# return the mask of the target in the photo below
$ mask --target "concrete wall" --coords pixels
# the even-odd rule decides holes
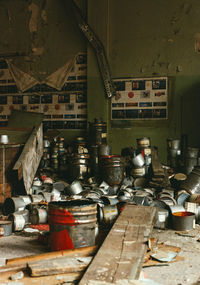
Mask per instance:
[[[200,105],[199,92],[200,88],[200,53],[195,51],[195,39],[199,37],[200,27],[199,17],[200,9],[200,2],[197,0],[170,0],[166,1],[162,0],[143,0],[139,1],[131,0],[106,0],[98,1],[88,0],[88,20],[90,24],[104,44],[109,60],[113,77],[138,77],[169,76],[169,118],[165,121],[110,121],[110,100],[105,98],[98,71],[93,52],[89,46],[88,51],[88,98],[89,106],[93,106],[89,111],[89,119],[102,115],[103,119],[107,121],[109,130],[109,142],[112,146],[114,153],[120,153],[122,147],[136,145],[136,138],[144,136],[149,136],[153,145],[158,146],[161,160],[166,162],[166,137],[180,138],[181,133],[186,132],[189,134],[189,144],[192,145],[200,146],[200,136],[198,131],[199,121],[199,116],[198,112]]]

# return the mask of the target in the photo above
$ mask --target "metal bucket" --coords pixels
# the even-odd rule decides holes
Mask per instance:
[[[196,158],[197,159],[199,151],[199,149],[197,148],[188,147],[186,151],[186,158]]]
[[[196,193],[200,193],[200,167],[198,166],[197,165],[187,177],[188,178],[181,183],[181,188],[186,190],[188,193],[192,194]]]
[[[95,245],[95,231],[97,219],[97,205],[95,202],[87,200],[73,200],[69,201],[49,202],[48,217],[50,228],[50,242],[51,250],[60,250],[77,248],[91,246]]]
[[[70,181],[74,181],[76,179],[83,179],[88,177],[90,172],[89,163],[89,155],[87,154],[73,154],[75,155],[71,157],[71,161],[69,165],[68,173],[69,175],[69,179]]]
[[[100,162],[100,168],[101,178],[107,182],[110,186],[119,185],[123,179],[125,175],[124,170],[124,166],[120,156],[116,155],[110,155],[106,156],[102,156]]]
[[[145,163],[145,161],[143,156],[140,152],[139,154],[132,158],[132,162],[135,167],[142,167]]]
[[[10,197],[6,199],[3,205],[2,212],[3,210],[3,214],[7,216],[8,215],[17,211],[24,210],[26,205],[26,204],[22,198],[20,197],[14,197],[10,198]]]
[[[167,145],[168,149],[177,149],[175,150],[180,149],[181,144],[180,146],[181,141],[179,139],[175,139],[169,138],[167,140]]]
[[[1,219],[0,222],[0,236],[8,236],[12,234],[12,221],[5,220]]]
[[[48,220],[48,212],[46,208],[39,207],[37,208],[33,208],[32,212],[31,210],[30,213],[30,220],[31,224],[35,225],[38,224],[46,224]]]
[[[195,214],[191,212],[174,212],[172,215],[173,226],[174,230],[182,231],[191,230],[194,228],[195,228]]]
[[[27,221],[29,218],[29,211],[25,212],[26,211],[18,211],[9,215],[9,220],[13,221],[12,222],[13,231],[19,231],[23,230],[24,226],[29,222]]]
[[[109,225],[113,223],[117,217],[118,215],[118,210],[117,205],[106,205],[100,209],[102,209],[103,216],[103,220],[102,222],[107,225]]]

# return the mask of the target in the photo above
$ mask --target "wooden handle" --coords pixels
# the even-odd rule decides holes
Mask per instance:
[[[28,262],[33,261],[48,259],[65,256],[72,256],[76,255],[81,256],[90,256],[95,254],[97,250],[97,247],[95,246],[89,246],[91,247],[86,247],[69,250],[57,251],[51,252],[35,255],[21,257],[17,258],[7,259],[6,261],[6,265],[11,265],[18,264],[22,265],[22,264],[26,265]]]

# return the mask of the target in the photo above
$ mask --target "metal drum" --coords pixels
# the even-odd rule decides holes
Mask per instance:
[[[89,162],[89,158],[91,157],[87,154],[74,154],[71,158],[71,160],[69,166],[68,173],[69,177],[68,177],[71,182],[75,180],[75,179],[79,179],[82,180],[88,177],[90,173]]]
[[[52,250],[60,250],[77,248],[91,246],[95,245],[95,233],[97,218],[97,205],[95,202],[87,200],[73,200],[69,201],[49,202],[48,217],[50,228],[50,245]]]
[[[182,182],[181,184],[181,188],[186,190],[188,193],[192,194],[196,193],[200,193],[200,166],[195,166],[191,173],[189,175],[188,173],[187,179]]]
[[[106,123],[100,120],[95,119],[94,122],[89,122],[89,135],[91,144],[96,145],[98,145],[106,143],[107,135],[107,130]]]
[[[119,185],[124,178],[125,175],[124,170],[124,165],[122,161],[121,156],[117,155],[109,155],[107,156],[102,156],[100,162],[100,168],[101,178],[111,186],[118,185]]]
[[[7,215],[15,212],[16,211],[20,211],[25,209],[26,205],[26,204],[22,198],[20,197],[13,197],[11,198],[6,198],[5,202],[4,202],[2,210],[4,215]]]
[[[37,207],[33,208],[30,212],[30,220],[31,224],[35,225],[38,224],[46,224],[48,220],[48,212],[46,208],[42,207]]]

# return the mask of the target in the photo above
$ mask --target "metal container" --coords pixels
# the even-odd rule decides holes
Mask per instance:
[[[41,195],[37,194],[39,195],[31,195],[32,202],[35,203],[39,203],[45,200],[44,196],[40,194]]]
[[[124,178],[125,175],[124,170],[124,165],[122,161],[121,156],[117,155],[110,155],[108,156],[102,156],[100,162],[100,168],[101,178],[111,186],[118,185],[121,183]]]
[[[164,195],[160,198],[159,199],[159,200],[164,202],[165,204],[169,206],[176,205],[177,203],[175,199],[169,195]]]
[[[99,145],[105,143],[106,143],[107,135],[107,128],[106,123],[100,120],[96,119],[95,118],[94,122],[89,122],[89,133],[90,141],[92,145]]]
[[[8,236],[12,234],[12,221],[1,219],[0,220],[0,237],[3,236]]]
[[[77,248],[91,246],[95,245],[95,233],[97,218],[97,205],[95,202],[87,200],[73,200],[69,201],[49,202],[48,217],[50,228],[50,245],[52,250],[60,250]]]
[[[184,205],[187,200],[189,199],[190,195],[188,192],[184,191],[185,192],[179,191],[180,192],[177,196],[176,200],[178,205]]]
[[[89,160],[91,171],[91,175],[96,177],[98,175],[99,171],[99,158],[98,149],[99,145],[91,145],[89,149],[90,156],[90,160]]]
[[[181,188],[186,190],[188,193],[192,194],[196,193],[200,193],[200,168],[199,166],[195,166],[191,173],[188,174],[187,179],[182,182],[181,184]]]
[[[104,205],[116,205],[119,201],[117,197],[117,196],[112,197],[114,196],[103,196],[99,199],[101,199]]]
[[[2,210],[4,215],[6,215],[6,216],[17,211],[24,210],[26,206],[26,204],[22,198],[20,197],[14,197],[10,198],[6,198],[5,202],[3,204]]]
[[[182,231],[191,230],[195,228],[195,214],[191,212],[186,212],[186,211],[184,212],[174,212],[172,215],[173,229],[175,230]]]
[[[89,161],[90,156],[87,154],[74,154],[71,158],[71,160],[69,166],[68,173],[68,177],[70,181],[73,181],[77,179],[82,179],[80,180],[87,178],[89,175],[90,174]]]
[[[136,139],[138,148],[143,148],[150,147],[151,143],[150,142],[150,138],[148,137],[142,137],[144,138],[140,138]]]
[[[38,224],[46,224],[48,220],[48,212],[46,208],[42,207],[36,207],[38,208],[33,208],[31,212],[30,210],[30,220],[31,224],[35,225]]]
[[[173,149],[180,150],[181,145],[181,141],[179,139],[175,139],[169,138],[167,140],[167,145],[168,149]]]
[[[143,156],[140,152],[139,154],[132,158],[132,162],[135,167],[142,167],[145,163],[145,161]]]
[[[178,156],[179,154],[179,150],[175,149],[169,149],[168,152],[168,154],[170,158],[174,158]]]
[[[70,195],[76,195],[82,192],[83,190],[82,186],[80,182],[81,181],[76,180],[72,182],[68,188],[68,191]]]
[[[111,153],[111,147],[107,144],[101,144],[99,145],[98,146],[98,152],[99,156],[104,156],[112,154]]]
[[[138,205],[149,206],[150,204],[149,200],[147,196],[141,196],[135,195],[133,198],[133,202],[137,204]]]
[[[141,166],[143,167],[133,167],[131,171],[131,175],[135,178],[138,177],[145,176],[146,173],[145,166]]]
[[[133,191],[129,191],[126,187],[126,189],[122,190],[119,191],[117,195],[119,201],[132,201],[132,200],[134,196],[134,195]]]
[[[200,204],[200,194],[191,194],[189,198],[189,202],[196,203],[196,204]]]
[[[180,212],[185,212],[185,207],[184,209],[183,205],[173,205],[169,206],[169,208],[171,213]]]
[[[165,229],[167,227],[168,223],[169,211],[166,209],[161,208],[157,208],[157,217],[154,227],[160,229]]]
[[[101,208],[101,210],[102,208],[103,218],[102,222],[107,225],[113,224],[116,219],[118,215],[118,210],[117,205],[105,205],[105,206]]]
[[[199,149],[197,148],[188,147],[186,150],[186,158],[196,158],[197,159],[199,151]]]
[[[19,214],[20,210],[19,212],[12,213],[13,214],[9,215],[9,220],[13,221],[12,222],[13,231],[19,231],[23,230],[23,229],[26,224],[25,218],[23,214]]]

